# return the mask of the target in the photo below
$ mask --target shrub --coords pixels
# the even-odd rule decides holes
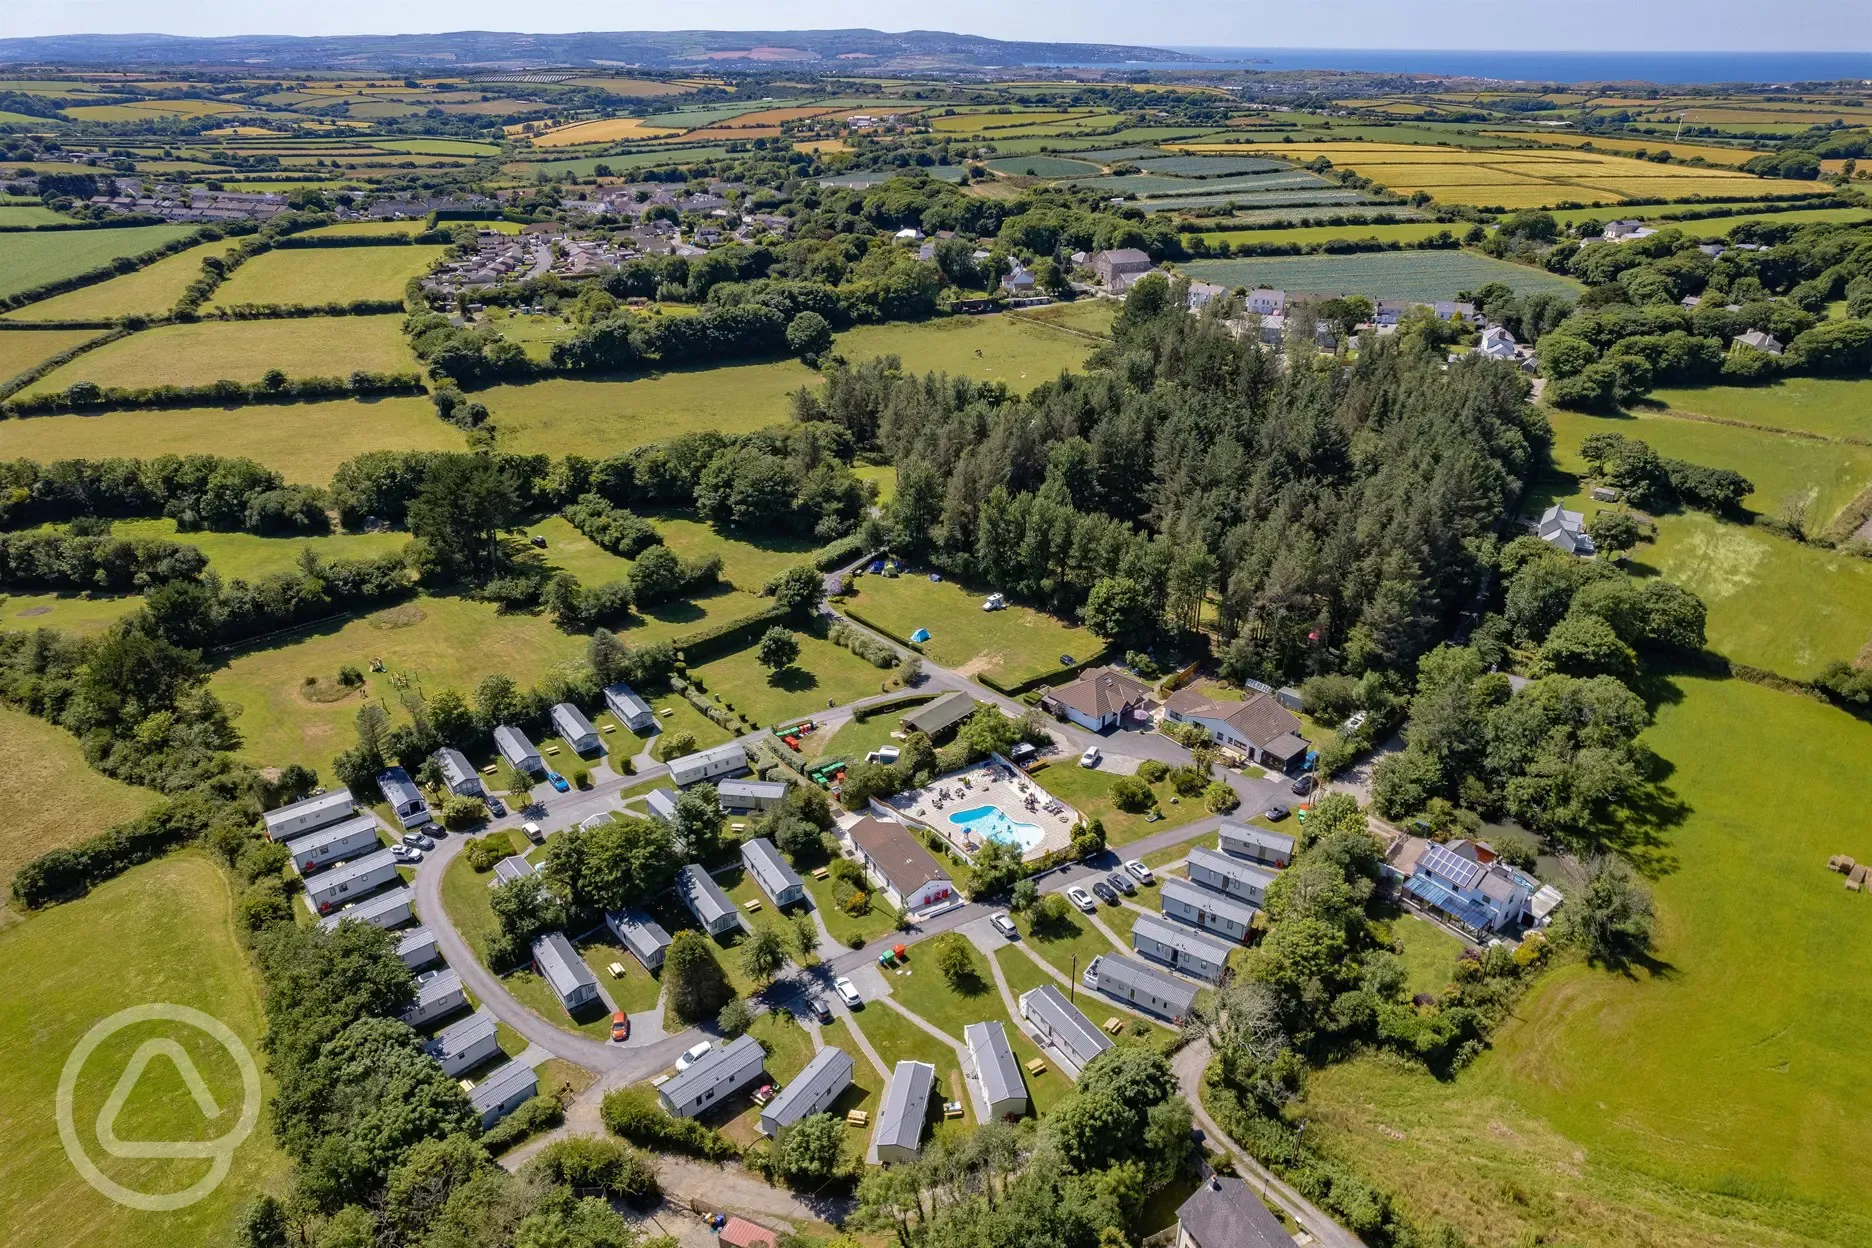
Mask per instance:
[[[1205,772],[1193,766],[1185,765],[1174,768],[1169,774],[1170,783],[1178,795],[1184,797],[1192,797],[1204,791],[1210,782],[1209,778]]]
[[[625,1087],[606,1094],[601,1105],[601,1118],[608,1131],[649,1152],[678,1152],[711,1161],[731,1160],[739,1155],[739,1150],[728,1137],[692,1119],[677,1118],[666,1113],[649,1090],[641,1087]]]
[[[635,1205],[644,1205],[659,1199],[661,1190],[653,1163],[641,1153],[623,1142],[597,1137],[573,1136],[550,1143],[526,1167],[545,1174],[553,1183],[576,1189],[598,1189],[608,1197],[616,1197]]]
[[[723,1006],[717,1016],[717,1024],[724,1036],[731,1039],[744,1034],[752,1024],[753,1016],[745,1001],[737,997]]]
[[[508,833],[503,831],[490,834],[480,838],[472,838],[465,842],[463,852],[472,869],[478,872],[488,872],[500,860],[516,853]]]
[[[1167,775],[1170,769],[1169,765],[1159,760],[1151,759],[1143,762],[1139,765],[1136,776],[1147,784],[1155,784],[1161,782]]]
[[[1124,776],[1114,780],[1110,787],[1110,796],[1117,808],[1128,813],[1139,814],[1149,811],[1155,804],[1155,798],[1149,786],[1137,776]]]
[[[441,808],[443,825],[450,830],[459,830],[485,821],[489,815],[486,806],[481,798],[452,794],[442,799]]]
[[[564,1119],[563,1107],[554,1096],[538,1095],[524,1103],[481,1137],[481,1144],[491,1155],[495,1155],[533,1135],[558,1126]]]
[[[1210,783],[1204,791],[1204,800],[1206,808],[1215,813],[1226,814],[1238,808],[1240,804],[1239,796],[1232,787],[1219,780]]]
[[[581,790],[590,787],[590,773],[587,768],[580,766],[572,769],[570,776],[572,783]]]

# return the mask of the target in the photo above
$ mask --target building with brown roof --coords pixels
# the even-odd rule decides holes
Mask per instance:
[[[1082,728],[1096,732],[1123,725],[1125,716],[1140,714],[1153,703],[1150,687],[1125,671],[1109,665],[1088,670],[1070,684],[1046,691],[1040,703],[1041,709],[1064,717]]]
[[[1300,720],[1270,695],[1256,692],[1243,701],[1213,700],[1188,687],[1173,694],[1165,704],[1166,717],[1176,722],[1194,724],[1208,730],[1219,744],[1245,754],[1252,762],[1284,770],[1304,757],[1310,746],[1299,734]]]
[[[870,878],[898,908],[912,913],[960,901],[955,885],[937,858],[920,842],[912,830],[904,825],[867,816],[854,823],[847,833]]]

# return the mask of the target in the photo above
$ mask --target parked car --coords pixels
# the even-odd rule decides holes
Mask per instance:
[[[548,544],[545,535],[536,534],[531,536],[530,543],[534,547],[542,549],[546,548]]]
[[[1124,869],[1141,883],[1149,884],[1154,882],[1154,874],[1141,860],[1133,859],[1124,862]]]
[[[1086,749],[1079,759],[1079,766],[1086,768],[1095,768],[1100,764],[1102,756],[1098,746],[1091,746]]]
[[[1085,913],[1094,913],[1097,909],[1092,897],[1082,888],[1075,885],[1066,889],[1066,895],[1069,901]]]
[[[834,989],[847,1007],[856,1008],[862,1004],[862,999],[851,980],[846,977],[839,977],[834,980]]]
[[[1263,817],[1272,822],[1279,822],[1289,817],[1290,811],[1286,805],[1273,805],[1263,812]]]
[[[1134,896],[1137,892],[1137,886],[1134,880],[1124,873],[1115,871],[1108,875],[1106,882],[1114,888],[1127,896]]]
[[[1100,880],[1092,883],[1092,891],[1100,900],[1111,905],[1117,905],[1119,901],[1117,892],[1106,881]]]
[[[420,847],[423,837],[421,833],[411,831],[403,834],[402,838],[402,842],[405,846]]]
[[[611,1028],[611,1038],[613,1042],[622,1042],[629,1039],[630,1033],[630,1022],[627,1014],[621,1011],[613,1013]]]
[[[555,791],[562,793],[568,792],[571,786],[565,777],[556,772],[548,771],[548,780]]]
[[[498,798],[489,795],[484,798],[484,803],[490,816],[494,818],[504,817],[507,812],[506,807]]]
[[[545,838],[543,831],[537,822],[528,821],[522,825],[522,831],[533,844],[542,844]]]
[[[410,864],[420,863],[423,857],[422,850],[410,846],[398,845],[391,848],[392,855],[399,861]]]
[[[1294,794],[1300,796],[1307,796],[1314,792],[1318,785],[1316,777],[1309,774],[1301,776],[1292,783],[1289,790]]]
[[[1007,912],[998,912],[990,917],[991,924],[1006,938],[1012,940],[1018,938],[1018,930]]]
[[[834,1020],[834,1015],[826,1001],[821,998],[816,997],[811,999],[810,1006],[813,1013],[818,1022],[822,1024],[831,1024]]]
[[[705,1041],[699,1043],[683,1053],[676,1061],[675,1066],[677,1071],[684,1071],[708,1054],[712,1048],[712,1042]]]

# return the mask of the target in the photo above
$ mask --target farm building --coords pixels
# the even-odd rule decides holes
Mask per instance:
[[[771,808],[785,798],[788,785],[783,781],[741,780],[728,780],[718,786],[718,802],[724,813],[743,813],[763,811]]]
[[[847,832],[869,876],[899,909],[914,912],[959,901],[955,885],[939,862],[907,826],[867,816],[858,820]]]
[[[1271,695],[1257,692],[1242,701],[1212,700],[1190,687],[1173,693],[1165,704],[1165,715],[1172,721],[1200,726],[1209,732],[1221,746],[1238,751],[1257,764],[1283,771],[1304,758],[1310,747],[1299,734],[1301,722]]]
[[[480,778],[466,757],[459,750],[445,746],[435,753],[434,758],[450,793],[459,796],[482,796],[483,790]]]
[[[1164,877],[1160,896],[1160,905],[1164,916],[1221,938],[1240,943],[1247,943],[1258,911],[1256,907],[1175,877]]]
[[[379,827],[374,815],[366,813],[317,829],[295,839],[288,846],[294,868],[303,876],[316,871],[334,862],[341,861],[379,846]]]
[[[480,1115],[483,1129],[489,1128],[537,1094],[539,1082],[533,1069],[516,1060],[504,1064],[490,1073],[469,1091],[470,1102]]]
[[[1046,984],[1021,995],[1018,1000],[1021,1015],[1030,1023],[1041,1039],[1052,1045],[1075,1066],[1081,1069],[1100,1053],[1114,1045],[1112,1039],[1099,1029],[1052,984]]]
[[[313,875],[305,881],[305,896],[317,914],[326,915],[345,901],[362,896],[397,879],[397,859],[385,848]]]
[[[1278,869],[1286,867],[1291,861],[1295,842],[1293,838],[1251,825],[1224,820],[1219,829],[1219,848],[1232,856]]]
[[[1186,1017],[1193,1005],[1196,989],[1142,963],[1118,954],[1101,954],[1094,957],[1082,974],[1082,980],[1086,985],[1110,998],[1139,1010],[1172,1020]]]
[[[727,776],[736,775],[749,770],[745,749],[737,742],[729,742],[722,745],[687,755],[668,762],[671,779],[680,787]]]
[[[1150,688],[1129,674],[1111,666],[1089,669],[1069,684],[1044,691],[1039,705],[1043,711],[1060,716],[1089,731],[1100,732],[1123,725],[1127,717],[1140,717],[1152,703]]]
[[[1138,916],[1133,928],[1133,948],[1144,958],[1168,965],[1183,973],[1212,984],[1221,980],[1232,946],[1171,921],[1160,915],[1146,913]]]
[[[603,696],[608,707],[619,721],[635,732],[644,732],[656,723],[655,713],[645,700],[635,693],[627,683],[619,682],[605,688]]]
[[[785,862],[770,840],[762,836],[744,843],[741,850],[742,862],[761,888],[778,908],[804,899],[806,890],[801,877]]]
[[[964,1027],[964,1038],[988,1107],[988,1119],[1017,1118],[1027,1113],[1029,1101],[1019,1065],[1015,1058],[1003,1024],[998,1021],[970,1023]]]
[[[584,713],[575,704],[563,702],[552,706],[549,717],[556,732],[575,753],[583,755],[600,749],[602,745],[600,736]]]
[[[543,761],[538,750],[520,729],[505,724],[495,728],[493,736],[497,750],[514,769],[529,777],[543,772]]]
[[[274,842],[283,842],[352,817],[355,802],[349,789],[341,787],[264,813],[263,820],[267,836]]]
[[[533,966],[553,990],[568,1013],[573,1013],[599,1000],[597,981],[564,934],[554,930],[535,940],[531,949]]]
[[[327,931],[335,930],[338,925],[345,922],[365,922],[381,928],[390,929],[410,920],[413,916],[414,893],[404,885],[378,893],[329,914],[320,920],[320,927]]]
[[[375,779],[385,799],[404,828],[420,826],[431,822],[430,810],[420,788],[412,780],[402,767],[393,766],[380,773]]]
[[[703,867],[697,864],[689,864],[678,870],[673,885],[679,897],[707,932],[716,937],[741,925],[740,916],[734,904]]]
[[[759,1122],[760,1133],[771,1137],[804,1118],[827,1110],[851,1084],[854,1066],[852,1057],[839,1047],[827,1046],[819,1051],[797,1076],[786,1084],[761,1112]]]
[[[1239,901],[1244,901],[1258,908],[1266,905],[1266,890],[1274,881],[1274,876],[1242,861],[1206,847],[1199,846],[1190,850],[1186,860],[1189,879],[1197,884]]]
[[[666,1111],[678,1117],[692,1117],[745,1087],[761,1075],[765,1060],[765,1051],[755,1037],[744,1034],[729,1044],[713,1049],[686,1070],[677,1073],[660,1087],[658,1095]]]
[[[636,907],[606,912],[606,924],[622,945],[632,953],[646,970],[655,972],[662,964],[672,938],[658,923],[645,912]]]
[[[929,1101],[935,1085],[935,1069],[931,1064],[917,1061],[900,1061],[895,1066],[878,1112],[878,1127],[872,1139],[878,1162],[896,1162],[915,1161],[920,1154],[921,1140],[928,1114]]]
[[[455,970],[444,968],[417,977],[416,995],[410,1006],[400,1014],[401,1020],[412,1027],[423,1026],[450,1013],[466,1004],[466,998],[460,977]]]
[[[415,970],[437,960],[440,956],[437,938],[429,928],[420,925],[398,934],[397,955],[407,968]]]
[[[533,864],[523,857],[516,855],[510,855],[495,862],[489,887],[492,888],[513,882],[524,877],[537,874]]]
[[[1177,1234],[1172,1248],[1290,1248],[1295,1240],[1240,1177],[1211,1175],[1177,1208]]]
[[[645,805],[651,815],[667,822],[673,822],[676,814],[676,806],[679,796],[675,789],[666,787],[656,789],[645,795]]]
[[[964,721],[974,713],[979,705],[968,693],[959,690],[943,694],[932,701],[903,715],[900,720],[901,727],[907,732],[921,732],[933,738]]]
[[[472,1014],[444,1028],[424,1047],[450,1077],[458,1077],[500,1053],[497,1036],[496,1018],[483,1006]]]

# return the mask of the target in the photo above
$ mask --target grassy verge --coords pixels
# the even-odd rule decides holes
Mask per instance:
[[[9,812],[0,836],[0,881],[9,881],[21,865],[49,849],[74,844],[114,824],[134,817],[158,802],[157,794],[113,780],[89,768],[76,738],[61,729],[9,707],[0,707],[0,809]]]

